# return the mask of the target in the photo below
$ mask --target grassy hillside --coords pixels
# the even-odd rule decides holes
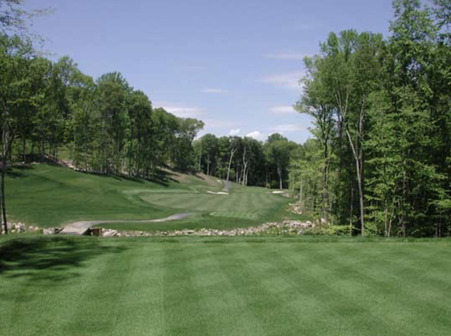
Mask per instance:
[[[294,238],[255,238],[203,239],[199,238],[171,239],[139,238],[127,239],[66,238],[54,237],[0,242],[0,287],[1,335],[280,335],[448,335],[451,322],[451,244],[450,240],[430,242],[368,242],[364,240],[348,240],[331,243]]]
[[[153,182],[124,178],[101,176],[78,172],[52,165],[36,165],[31,168],[15,169],[10,172],[7,179],[7,205],[10,218],[30,224],[46,227],[52,227],[79,220],[117,220],[150,219],[163,218],[177,213],[186,212],[194,213],[193,217],[178,222],[143,224],[114,224],[101,226],[120,229],[153,231],[158,230],[184,229],[245,227],[262,223],[269,220],[282,218],[285,214],[284,210],[289,200],[278,195],[273,195],[265,189],[233,186],[230,195],[219,195],[207,193],[220,191],[224,187],[222,182],[213,177],[178,174],[166,172]]]

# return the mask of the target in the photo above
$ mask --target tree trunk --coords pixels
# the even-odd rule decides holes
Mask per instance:
[[[247,168],[248,164],[247,162],[244,162],[243,175],[242,181],[242,185],[247,185],[247,181],[248,167]]]
[[[279,184],[280,190],[283,190],[283,185],[282,172],[282,168],[279,163],[277,169],[277,170],[279,177]]]
[[[360,160],[348,129],[346,127],[346,133],[348,137],[351,149],[355,160],[357,177],[359,197],[360,214],[361,230],[361,235],[363,236],[365,232],[364,215],[364,200],[363,189],[361,171],[362,173],[361,164],[361,160]]]
[[[26,160],[26,138],[24,134],[22,141],[22,153],[23,161],[25,164]]]
[[[7,119],[8,115],[6,110],[5,117],[3,128],[2,140],[3,142],[3,150],[1,176],[1,206],[3,222],[4,232],[6,234],[8,234],[7,220],[6,211],[6,204],[5,181],[5,177],[7,166],[7,162],[9,143],[9,132],[7,123]]]
[[[301,209],[302,212],[303,210],[303,180],[301,179],[299,194],[299,201]]]
[[[44,161],[45,159],[45,145],[44,140],[41,140],[41,160]]]
[[[406,181],[407,181],[405,168],[403,171],[402,194],[403,195],[402,202],[402,212],[400,218],[400,225],[403,238],[404,237],[406,237],[406,232],[405,213],[405,202],[407,191],[407,185]],[[406,164],[405,160],[404,162],[404,166]]]
[[[326,222],[328,222],[329,218],[329,168],[328,151],[327,138],[326,138],[324,146],[324,157],[325,161],[324,172],[324,182],[323,207],[323,216]]]
[[[364,210],[364,195],[363,190],[362,175],[361,170],[358,174],[358,178],[359,198],[360,211],[361,223],[361,235],[364,236],[365,232]]]
[[[3,219],[4,233],[7,234],[8,232],[7,222],[6,209],[6,204],[5,183],[5,174],[7,162],[6,157],[5,155],[3,158],[2,166],[3,165],[1,172],[1,201],[2,215]]]
[[[353,215],[354,209],[353,205],[354,199],[354,188],[351,181],[351,187],[350,204],[350,214],[349,219],[350,227],[351,237],[353,234],[353,226],[354,228],[353,221]]]
[[[228,167],[227,178],[226,180],[229,181],[231,166],[233,157],[237,149],[232,149],[231,151],[231,155],[229,161]]]
[[[442,235],[442,213],[440,213],[439,222],[437,224],[436,231],[436,235],[437,237],[441,237]]]
[[[138,130],[137,148],[137,163],[136,161],[137,166],[136,170],[136,174],[139,178],[141,175],[141,140],[141,132],[139,131]]]
[[[209,177],[210,173],[210,154],[208,154],[207,157],[207,174]]]
[[[247,155],[247,147],[244,147],[242,161],[243,166],[242,173],[241,184],[244,185],[245,185],[245,180],[247,171],[247,167],[248,163],[246,159]]]
[[[388,237],[391,237],[392,227],[392,223],[393,219],[391,218],[388,223]]]

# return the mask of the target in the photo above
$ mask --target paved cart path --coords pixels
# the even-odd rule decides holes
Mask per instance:
[[[177,214],[164,218],[160,219],[144,220],[108,220],[86,221],[81,221],[70,223],[64,226],[64,227],[60,234],[83,235],[90,228],[95,225],[101,224],[122,223],[158,223],[179,220],[189,217],[193,215],[193,213],[181,213]]]

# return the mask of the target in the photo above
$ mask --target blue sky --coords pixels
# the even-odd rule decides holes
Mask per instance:
[[[218,135],[248,135],[262,140],[272,133],[278,132],[297,142],[302,142],[309,137],[310,118],[293,111],[291,107],[300,97],[302,91],[298,83],[304,71],[302,58],[318,52],[319,43],[325,40],[329,32],[352,28],[362,31],[387,33],[392,14],[391,0],[222,0],[28,0],[30,7],[54,7],[54,14],[35,20],[34,31],[46,38],[45,49],[52,53],[52,59],[67,55],[76,61],[82,71],[94,77],[113,71],[121,72],[133,87],[144,91],[152,101],[154,107],[161,106],[180,117],[195,117],[207,123],[202,135],[208,132]]]

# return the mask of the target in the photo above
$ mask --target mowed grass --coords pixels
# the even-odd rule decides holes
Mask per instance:
[[[147,238],[119,239],[73,238],[53,237],[16,240],[0,240],[0,335],[282,335],[450,335],[451,320],[451,241],[374,242],[347,239],[334,242],[296,238],[217,238],[153,239]]]
[[[192,211],[205,212],[212,212],[218,216],[229,216],[235,218],[241,218],[258,219],[261,213],[273,209],[275,205],[283,204],[285,200],[282,197],[269,194],[267,190],[263,190],[259,193],[241,192],[233,192],[229,195],[213,195],[205,193],[194,195],[186,193],[182,193],[174,195],[165,193],[154,193],[144,194],[141,198],[145,201],[153,205],[160,206],[164,206],[181,210],[192,209]]]
[[[200,189],[208,187],[207,183],[201,179],[194,177],[190,178],[188,183],[181,183],[171,179],[170,176],[163,176],[165,179],[154,182],[124,178],[94,175],[74,171],[69,169],[44,164],[25,169],[14,169],[8,173],[6,184],[7,196],[7,208],[10,219],[21,221],[31,225],[38,225],[44,227],[52,227],[79,220],[138,219],[147,219],[162,218],[174,214],[173,210],[162,206],[154,207],[138,198],[140,193],[155,190],[181,192],[195,192]]]
[[[123,230],[156,231],[163,231],[206,228],[227,229],[257,225],[269,221],[282,219],[287,215],[286,208],[290,200],[274,194],[263,188],[247,188],[234,185],[230,195],[218,195],[206,193],[210,191],[216,192],[222,190],[223,182],[211,177],[177,174],[177,180],[171,178],[170,172],[160,180],[154,181],[93,175],[51,165],[36,165],[26,169],[14,169],[9,172],[7,180],[7,208],[10,219],[44,227],[53,227],[80,220],[133,220],[162,218],[179,213],[194,213],[193,217],[176,222],[136,224],[130,223],[102,224],[98,226]]]
[[[180,192],[176,193],[161,192],[157,190],[147,193],[141,193],[139,197],[153,208],[162,208],[171,209],[173,213],[193,213],[194,215],[181,221],[149,224],[132,223],[116,224],[104,224],[98,225],[105,228],[134,230],[141,231],[167,231],[187,229],[192,229],[196,230],[204,228],[221,229],[243,228],[268,222],[281,220],[288,217],[295,218],[296,216],[287,211],[288,204],[291,200],[278,195],[273,195],[270,191],[260,188],[244,188],[238,187],[228,195],[219,195],[209,194],[205,192],[193,193]]]

